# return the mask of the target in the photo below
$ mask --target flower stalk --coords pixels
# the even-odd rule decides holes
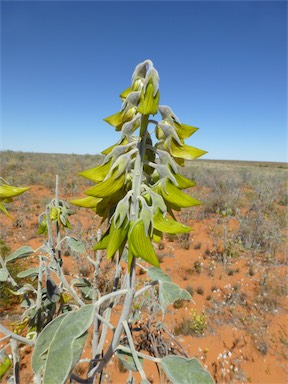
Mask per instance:
[[[120,95],[122,102],[122,110],[104,119],[121,134],[119,141],[101,153],[105,156],[102,164],[94,168],[81,172],[80,175],[94,181],[95,185],[85,192],[88,197],[72,200],[72,203],[81,207],[91,208],[101,217],[103,221],[107,220],[108,228],[99,241],[94,245],[94,250],[106,250],[107,259],[114,258],[117,252],[117,258],[122,259],[125,247],[128,251],[128,284],[122,312],[111,343],[102,360],[90,372],[88,376],[90,380],[96,373],[100,373],[118,348],[124,329],[123,324],[127,324],[135,295],[136,259],[141,259],[155,267],[159,267],[159,261],[154,250],[153,241],[160,241],[164,233],[176,234],[189,232],[191,228],[178,223],[175,218],[173,210],[179,211],[183,208],[201,204],[182,190],[190,187],[195,184],[178,173],[178,167],[183,166],[186,160],[191,160],[207,153],[184,143],[198,128],[181,123],[170,107],[160,104],[159,75],[151,60],[146,60],[136,66],[132,76],[131,86]],[[152,135],[148,132],[148,125],[153,123],[156,141],[153,145]],[[149,116],[161,114],[162,118],[159,122]]]

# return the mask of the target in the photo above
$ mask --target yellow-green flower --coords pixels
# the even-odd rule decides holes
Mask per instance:
[[[1,185],[0,186],[0,210],[6,214],[6,215],[12,219],[12,217],[8,212],[4,204],[7,203],[11,203],[13,200],[13,198],[23,193],[29,189],[31,188],[29,187],[25,187],[21,188],[12,186],[5,183]]]

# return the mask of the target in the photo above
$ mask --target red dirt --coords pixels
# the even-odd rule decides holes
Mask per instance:
[[[170,276],[174,282],[185,288],[191,285],[194,291],[193,302],[185,302],[177,309],[170,305],[165,318],[169,330],[173,329],[196,308],[197,313],[205,313],[208,327],[200,337],[179,335],[177,338],[191,357],[196,356],[210,372],[218,383],[258,383],[283,384],[287,382],[288,377],[287,356],[288,334],[286,326],[287,322],[287,303],[283,294],[276,297],[270,297],[268,292],[261,294],[260,280],[266,272],[271,286],[275,288],[280,281],[284,280],[288,269],[283,266],[266,265],[258,254],[253,260],[253,264],[248,256],[230,257],[226,265],[206,250],[215,250],[213,234],[218,229],[217,216],[214,217],[192,222],[193,231],[189,241],[189,249],[183,249],[181,242],[164,240],[164,249],[157,251],[162,261],[161,269]],[[41,236],[37,236],[37,216],[39,211],[35,203],[36,198],[48,196],[48,190],[41,186],[33,186],[31,191],[34,198],[33,206],[37,215],[32,215],[31,206],[20,227],[1,215],[2,222],[7,234],[5,241],[14,250],[23,245],[30,245],[35,249],[41,245]],[[95,230],[94,215],[83,208],[71,220],[76,232],[80,221],[83,237],[96,235],[89,230],[93,224]],[[24,383],[31,383],[33,377],[30,366],[31,347],[21,347],[21,375]],[[126,383],[128,373],[120,373],[116,358],[112,360],[106,372],[108,383]],[[145,361],[144,368],[151,383],[159,382],[157,371],[153,363]],[[77,263],[69,256],[64,256],[64,270],[67,275],[77,272]],[[8,325],[12,316],[20,312],[18,307],[6,311],[0,310],[4,324]],[[235,230],[237,223],[234,219],[226,222],[231,230]],[[112,323],[120,314],[117,308]],[[201,268],[196,272],[195,266],[197,260]],[[89,357],[89,345],[83,355]],[[137,384],[141,382],[139,375],[135,375]],[[138,280],[145,279],[145,275],[138,275]],[[249,273],[252,264],[254,273]]]

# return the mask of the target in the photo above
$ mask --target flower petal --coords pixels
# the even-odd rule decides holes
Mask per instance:
[[[159,267],[159,261],[155,253],[153,246],[151,242],[151,238],[145,234],[145,229],[143,221],[139,220],[138,222],[131,223],[130,226],[131,228],[128,234],[128,243],[134,256],[139,257],[154,266]]]
[[[125,175],[123,174],[119,177],[116,180],[115,178],[117,171],[118,170],[114,171],[110,178],[92,187],[86,191],[85,190],[85,194],[96,197],[106,197],[111,195],[115,193],[120,190],[123,186],[125,181]]]
[[[91,169],[86,170],[79,173],[79,175],[86,178],[91,180],[95,182],[99,182],[103,181],[109,172],[112,160],[112,158],[110,161],[106,163],[95,167]]]
[[[173,157],[178,158],[189,160],[193,160],[207,153],[208,152],[185,144],[179,145],[172,137],[171,144],[171,153]]]
[[[158,231],[170,234],[188,233],[193,229],[180,223],[172,219],[168,218],[159,210],[157,210],[157,211],[153,218],[153,227]]]

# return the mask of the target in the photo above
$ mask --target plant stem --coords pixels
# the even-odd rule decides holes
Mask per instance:
[[[16,340],[12,339],[11,340],[11,347],[13,359],[13,371],[14,383],[16,384],[20,384],[20,357],[18,345]]]
[[[34,341],[32,340],[28,340],[28,339],[16,334],[15,333],[11,331],[2,324],[0,322],[0,332],[6,335],[8,335],[13,341],[13,339],[25,344],[32,346],[34,345]]]
[[[128,292],[125,298],[122,311],[111,343],[102,360],[97,367],[89,372],[89,378],[94,374],[101,372],[110,360],[118,346],[124,329],[123,322],[128,320],[134,297],[134,290],[136,275],[136,259],[133,258],[130,269],[130,273],[128,283]],[[146,141],[146,137],[149,115],[141,115],[140,136],[140,141],[138,144],[138,151],[134,166],[134,173],[132,183],[132,210],[130,220],[130,222],[137,220],[139,212],[139,205],[138,196],[140,196],[143,170]]]
[[[128,325],[127,321],[124,321],[123,324],[125,331],[130,347],[131,352],[137,369],[138,370],[143,381],[146,380],[147,382],[147,378],[144,371],[142,366],[138,358],[135,348],[133,339]]]

